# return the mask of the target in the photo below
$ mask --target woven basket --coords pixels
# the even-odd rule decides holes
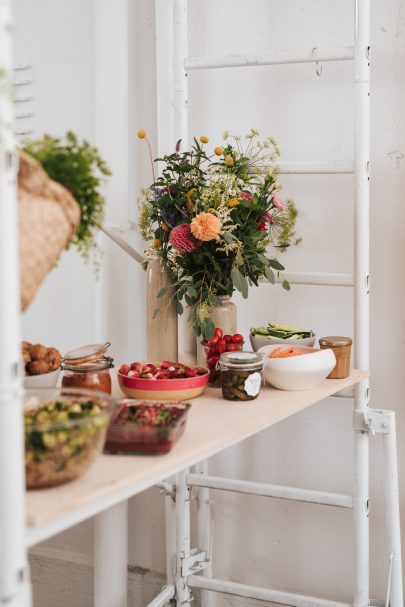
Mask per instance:
[[[80,207],[66,188],[50,179],[37,161],[24,152],[20,152],[20,161],[18,177],[19,225],[21,297],[21,309],[25,310],[33,300],[40,285],[50,270],[54,267],[60,256],[74,237],[80,221]]]

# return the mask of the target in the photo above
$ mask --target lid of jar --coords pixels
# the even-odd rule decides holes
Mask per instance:
[[[257,353],[248,351],[233,351],[221,354],[220,363],[228,368],[241,369],[259,369],[263,367],[263,356]]]
[[[348,346],[352,344],[352,340],[350,337],[336,336],[326,336],[328,337],[323,337],[319,339],[319,343],[321,346],[332,347],[339,347]]]
[[[78,363],[73,363],[69,360],[64,360],[62,363],[62,370],[74,371],[74,373],[82,373],[95,372],[105,370],[114,367],[113,359],[108,357],[103,357],[95,360]]]
[[[85,345],[70,351],[65,354],[62,360],[70,365],[78,365],[84,363],[86,363],[103,358],[109,347],[111,342],[107,342],[103,344],[91,344]]]

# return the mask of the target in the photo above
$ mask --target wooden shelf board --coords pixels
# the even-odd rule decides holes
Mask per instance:
[[[152,486],[156,483],[213,455],[279,422],[344,389],[368,378],[368,372],[353,370],[348,378],[341,380],[326,380],[317,388],[309,391],[291,392],[282,391],[267,387],[263,388],[260,395],[256,400],[245,402],[233,402],[222,399],[221,390],[209,389],[200,397],[193,400],[185,433],[169,454],[152,456],[101,455],[85,475],[77,480],[55,488],[27,492],[27,512],[28,534],[39,526],[48,527],[42,532],[33,533],[31,539],[27,539],[29,546],[42,540]]]

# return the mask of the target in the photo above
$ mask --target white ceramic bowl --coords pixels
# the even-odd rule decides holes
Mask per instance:
[[[60,369],[47,373],[37,375],[27,376],[24,377],[24,388],[27,389],[52,388],[55,388],[57,384],[60,372]]]
[[[250,335],[250,340],[252,348],[255,352],[264,346],[277,344],[279,345],[296,346],[296,345],[312,347],[315,343],[316,339],[315,333],[313,336],[301,339],[292,339],[270,338],[260,335]]]
[[[279,389],[292,391],[313,389],[325,379],[335,366],[336,360],[333,350],[329,349],[320,350],[315,348],[300,346],[293,346],[304,355],[285,358],[267,358],[272,351],[281,346],[277,345],[260,347],[259,352],[263,355],[264,365],[263,373],[266,380],[273,386]]]

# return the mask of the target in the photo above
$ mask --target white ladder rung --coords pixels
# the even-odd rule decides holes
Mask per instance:
[[[191,587],[244,597],[294,607],[351,607],[353,603],[346,603],[340,602],[282,591],[275,589],[270,589],[224,580],[196,575],[190,575],[187,581]]]
[[[354,47],[338,47],[326,49],[320,49],[316,48],[291,51],[257,52],[253,52],[215,56],[191,58],[186,58],[184,64],[186,70],[210,69],[236,67],[260,66],[269,65],[292,64],[326,62],[354,60]]]
[[[285,279],[291,284],[296,284],[312,286],[332,286],[353,287],[354,283],[354,278],[352,274],[337,273],[307,272],[287,272],[276,278],[276,282],[281,282]]]
[[[150,603],[148,603],[147,607],[163,607],[169,603],[175,596],[175,589],[173,585],[170,585],[163,588],[159,595],[154,598]]]
[[[280,170],[280,174],[353,174],[354,170],[353,161],[349,160],[332,160],[330,161],[321,161],[317,162],[313,161],[296,161],[278,162],[277,166]]]
[[[187,477],[186,481],[189,486],[195,486],[232,492],[241,493],[308,503],[346,508],[352,509],[354,504],[353,497],[348,495],[284,486],[225,478],[208,475],[189,473]]]

